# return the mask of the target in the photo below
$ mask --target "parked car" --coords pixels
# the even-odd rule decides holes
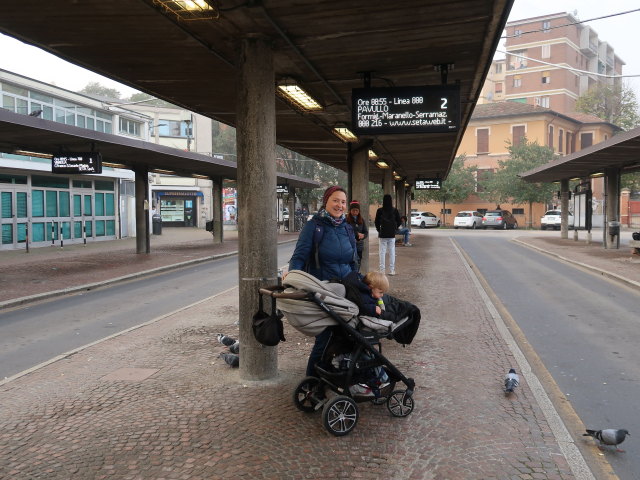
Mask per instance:
[[[556,209],[547,211],[544,216],[541,217],[541,230],[545,230],[548,228],[559,230],[561,227],[561,210]],[[572,213],[568,211],[568,228],[574,228],[574,218]]]
[[[284,208],[283,211],[282,218],[283,222],[288,222],[289,218],[289,212],[288,208]]]
[[[421,228],[434,227],[440,227],[441,223],[439,219],[433,213],[429,212],[411,212],[411,226],[416,226]]]
[[[486,212],[482,218],[482,225],[484,229],[491,227],[495,229],[509,229],[507,228],[516,229],[518,226],[517,221],[510,211],[500,209],[502,210],[491,210]]]
[[[482,225],[482,216],[479,212],[475,211],[459,211],[454,219],[454,228],[456,229],[461,227],[466,228],[476,229]]]

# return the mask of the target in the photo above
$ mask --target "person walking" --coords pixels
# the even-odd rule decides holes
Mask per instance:
[[[303,270],[321,280],[342,279],[353,271],[357,271],[357,256],[356,243],[353,228],[346,220],[347,197],[344,189],[339,186],[333,186],[326,189],[323,196],[322,207],[313,217],[311,221],[307,222],[300,233],[294,252],[289,262],[289,270]],[[315,365],[321,361],[334,333],[334,327],[327,327],[317,336],[308,360],[306,372],[306,376],[315,376]]]
[[[396,232],[401,223],[399,213],[397,209],[393,207],[391,195],[385,194],[383,198],[383,203],[382,207],[377,209],[375,220],[375,225],[379,238],[379,271],[384,274],[386,269],[385,264],[387,250],[389,253],[389,275],[393,276],[396,275],[395,266],[395,238]]]
[[[357,200],[352,200],[349,205],[349,213],[347,216],[347,221],[352,227],[355,233],[358,259],[358,271],[362,263],[362,259],[364,246],[364,241],[368,235],[368,229],[367,222],[360,213],[360,204]]]

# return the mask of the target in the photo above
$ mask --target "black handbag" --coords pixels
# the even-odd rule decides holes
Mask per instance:
[[[640,232],[633,232],[632,235],[633,240],[637,240],[636,241],[640,240]]]
[[[275,298],[272,301],[272,310],[271,314],[267,314],[264,310],[263,299],[261,294],[259,297],[259,309],[254,315],[252,321],[254,336],[259,343],[266,346],[276,346],[281,341],[285,341],[283,324],[282,320],[283,314],[277,311]]]

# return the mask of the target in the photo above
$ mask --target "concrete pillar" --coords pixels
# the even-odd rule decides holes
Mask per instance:
[[[223,228],[224,230],[223,217],[223,206],[222,199],[223,177],[212,177],[212,216],[211,220],[214,222],[213,243],[222,243],[224,237]]]
[[[390,194],[393,199],[394,193],[394,181],[392,169],[390,168],[384,170],[383,187],[383,194]]]
[[[569,190],[569,180],[564,178],[561,182],[561,239],[568,239],[568,228],[569,206],[568,192]]]
[[[288,207],[289,213],[288,226],[289,232],[295,232],[295,188],[291,186],[289,188]]]
[[[616,168],[605,168],[605,206],[606,212],[605,217],[606,221],[605,228],[606,233],[605,238],[606,243],[605,248],[612,249],[618,249],[620,242],[620,234],[612,236],[609,226],[609,222],[620,222],[619,202],[620,194],[620,170]]]
[[[242,346],[240,361],[240,377],[247,380],[264,380],[277,376],[277,347],[264,347],[255,340],[252,329],[252,318],[258,307],[258,287],[277,284],[277,223],[276,206],[275,103],[275,82],[272,49],[267,39],[258,35],[242,39],[240,57],[238,62],[237,103],[238,203],[239,273],[239,339]],[[265,307],[270,309],[268,298]]]
[[[359,200],[361,208],[360,212],[363,217],[365,222],[368,222],[369,216],[369,192],[368,188],[369,176],[369,166],[368,147],[358,149],[352,154],[351,169],[351,197],[348,201],[355,200]],[[363,274],[369,271],[369,239],[367,238],[364,244],[362,262],[360,270]],[[369,235],[375,232],[375,226],[372,231],[370,231]],[[367,223],[370,228],[372,227]]]
[[[136,254],[150,253],[149,211],[149,205],[148,192],[149,188],[148,173],[147,167],[139,167],[135,169],[135,204],[136,226]]]
[[[404,180],[397,183],[397,192],[398,192],[397,196],[398,200],[396,206],[399,212],[400,216],[406,215],[406,188],[404,184]]]

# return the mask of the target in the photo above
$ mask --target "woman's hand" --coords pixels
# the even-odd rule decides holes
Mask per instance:
[[[357,233],[358,237],[358,240],[361,240],[365,238],[365,235],[361,233]]]

